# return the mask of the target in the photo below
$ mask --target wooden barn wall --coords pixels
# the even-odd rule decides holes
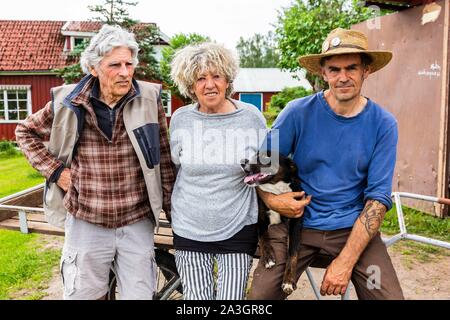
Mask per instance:
[[[178,97],[174,95],[172,95],[172,101],[171,99],[172,107],[172,114],[178,109],[183,106],[185,105],[183,101]],[[168,124],[170,124],[170,117],[168,117],[167,120],[168,120]]]
[[[0,75],[0,85],[6,85],[4,84],[15,85],[31,85],[32,105],[32,112],[34,113],[45,106],[45,105],[50,99],[50,88],[61,85],[63,83],[62,79],[55,76],[44,76],[30,75],[12,76],[8,76]],[[0,140],[3,139],[15,140],[14,131],[17,125],[13,123],[4,124],[0,123]]]
[[[393,59],[388,66],[370,76],[364,85],[363,94],[375,101],[393,114],[398,121],[399,131],[399,140],[396,167],[393,185],[393,190],[440,197],[448,196],[447,164],[442,160],[446,153],[448,141],[447,126],[448,118],[446,110],[448,101],[443,108],[443,98],[447,96],[448,86],[447,78],[448,74],[447,62],[448,30],[448,5],[441,1],[436,2],[443,8],[437,21],[421,25],[423,5],[379,18],[380,28],[373,28],[377,24],[372,20],[353,26],[353,28],[365,32],[369,37],[370,49],[393,51]],[[408,205],[441,217],[445,214],[443,208],[427,202],[405,201]]]

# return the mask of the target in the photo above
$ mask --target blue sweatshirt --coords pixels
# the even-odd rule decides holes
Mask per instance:
[[[385,205],[389,211],[392,206],[391,196],[393,175],[396,159],[396,151],[398,136],[397,122],[393,116],[369,99],[363,111],[354,117],[347,118],[336,114],[330,107],[324,97],[324,93],[320,92],[314,95],[291,101],[279,115],[268,137],[269,146],[272,145],[275,150],[279,149],[280,153],[286,156],[291,155],[299,169],[299,177],[302,181],[301,187],[307,194],[312,195],[312,201],[306,208],[304,216],[304,228],[324,230],[334,230],[351,227],[361,213],[368,199],[376,200]],[[279,147],[275,145],[278,138]]]

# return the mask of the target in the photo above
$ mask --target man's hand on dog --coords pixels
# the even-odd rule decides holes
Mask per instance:
[[[311,200],[311,196],[305,197],[305,192],[291,192],[278,195],[261,191],[262,190],[258,190],[259,195],[260,195],[267,206],[271,209],[288,218],[298,218],[302,216],[304,212],[304,208],[309,204]]]
[[[334,295],[345,294],[352,274],[353,266],[347,262],[342,259],[338,257],[339,258],[334,259],[327,269],[325,273],[324,277],[320,291],[321,295]]]

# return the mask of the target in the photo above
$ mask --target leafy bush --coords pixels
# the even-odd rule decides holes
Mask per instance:
[[[280,111],[281,110],[277,108],[273,108],[269,106],[268,110],[265,112],[263,114],[266,119],[267,123],[267,127],[270,128],[272,127],[273,123],[276,119]]]
[[[19,155],[20,153],[12,142],[6,140],[2,140],[1,142],[0,140],[0,158],[4,158],[13,157]]]
[[[313,92],[302,87],[291,87],[289,88],[285,88],[279,93],[273,96],[272,97],[270,103],[270,108],[274,108],[280,110],[281,110],[286,106],[289,101],[310,95]]]
[[[0,152],[4,152],[14,147],[10,141],[4,140],[2,141],[0,141]]]

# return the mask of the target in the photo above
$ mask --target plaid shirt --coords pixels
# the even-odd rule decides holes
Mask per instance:
[[[90,99],[91,91],[96,78],[92,78],[83,88],[78,96],[73,99],[72,103],[86,109],[86,120],[79,142],[76,154],[71,164],[71,184],[64,200],[64,204],[69,213],[80,219],[109,228],[116,228],[134,223],[149,215],[151,209],[140,163],[126,132],[122,114],[123,110],[123,104],[118,109],[111,142],[98,127],[97,120]],[[43,109],[30,116],[22,123],[17,126],[16,137],[18,143],[30,163],[48,179],[63,164],[49,153],[42,142],[49,139],[53,120],[53,113],[49,102]],[[175,178],[174,166],[171,162],[166,120],[162,105],[159,99],[158,112],[158,119],[160,127],[160,149],[161,153],[160,168],[163,193],[163,207],[164,211],[170,211],[170,199]],[[128,94],[124,104],[135,96],[136,91],[133,87]]]

